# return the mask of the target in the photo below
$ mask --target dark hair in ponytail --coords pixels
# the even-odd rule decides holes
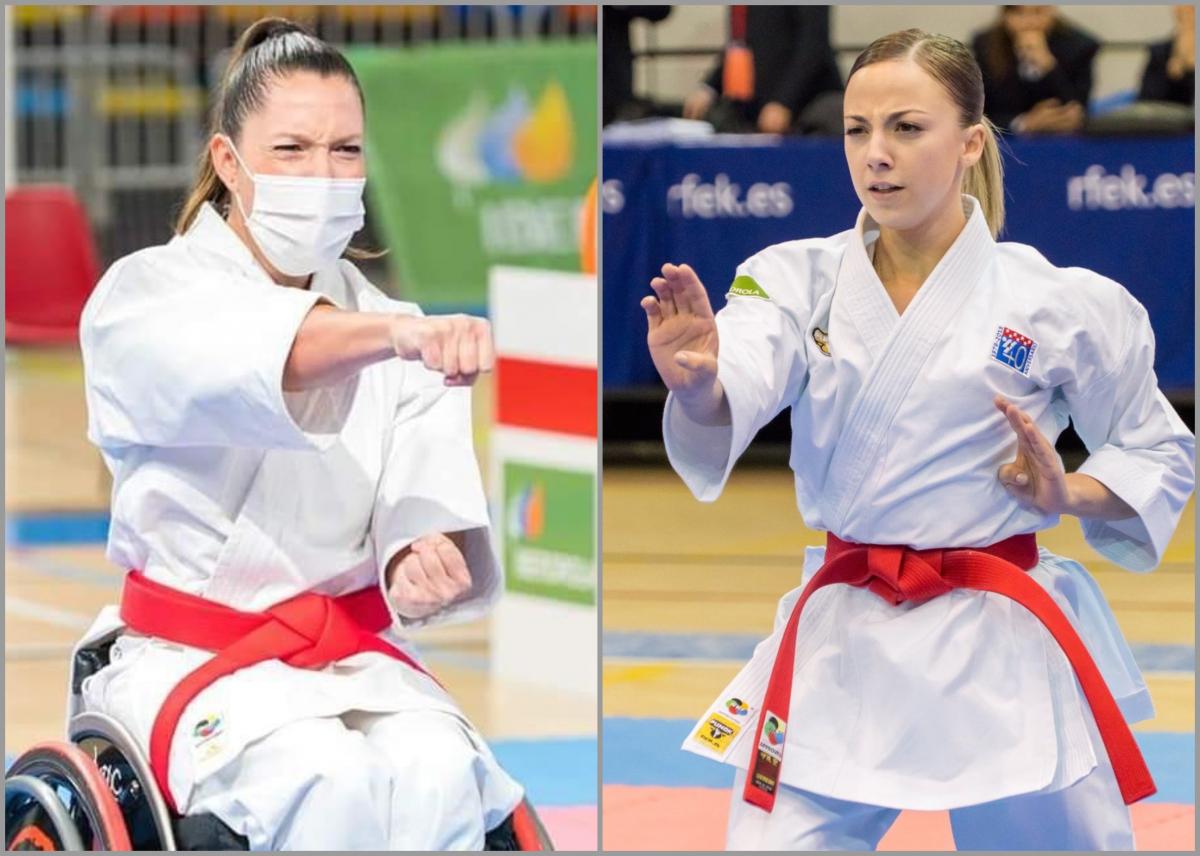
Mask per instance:
[[[316,37],[299,24],[280,18],[262,18],[248,27],[235,44],[215,98],[210,120],[210,135],[223,134],[234,140],[239,136],[247,116],[262,105],[268,88],[274,79],[293,72],[308,71],[324,76],[339,76],[352,83],[365,109],[361,86],[350,64],[336,48]],[[219,208],[229,203],[229,193],[215,170],[209,150],[206,146],[200,158],[197,177],[175,224],[176,233],[182,234],[188,229],[202,205],[208,201]],[[369,258],[381,255],[351,247],[346,254],[355,258]]]

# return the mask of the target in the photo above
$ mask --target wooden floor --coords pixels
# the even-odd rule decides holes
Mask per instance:
[[[607,631],[770,634],[779,596],[798,584],[804,546],[822,544],[824,537],[806,528],[796,510],[790,473],[782,469],[736,470],[722,497],[711,505],[695,501],[675,474],[665,469],[605,469],[603,491],[603,628]],[[1077,519],[1065,517],[1059,527],[1038,536],[1041,543],[1054,552],[1079,559],[1098,580],[1130,642],[1194,645],[1194,509],[1190,503],[1161,566],[1151,574],[1132,574],[1103,559],[1084,543]],[[662,686],[644,679],[646,671],[623,662],[604,666],[604,715],[622,715],[632,707],[645,711],[649,692],[672,711],[686,709],[690,715],[708,703],[737,664],[691,664],[687,674],[664,673]],[[1192,728],[1194,679],[1172,675],[1152,679],[1160,717],[1149,727]]]

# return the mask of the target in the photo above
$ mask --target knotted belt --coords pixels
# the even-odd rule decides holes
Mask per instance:
[[[841,583],[867,588],[890,603],[921,602],[962,587],[1004,595],[1029,610],[1050,632],[1070,662],[1091,709],[1125,803],[1130,804],[1155,793],[1156,788],[1132,734],[1096,664],[1072,624],[1045,589],[1025,573],[1039,562],[1035,535],[1016,535],[984,549],[912,550],[903,546],[880,546],[849,543],[829,533],[824,564],[805,587],[790,614],[768,682],[756,732],[758,743],[747,774],[743,797],[748,802],[770,812],[774,806],[784,752],[791,695],[798,623],[806,602],[815,591],[827,585]]]
[[[131,571],[125,578],[120,611],[123,622],[137,633],[192,647],[216,652],[215,656],[185,676],[168,695],[155,720],[150,739],[150,764],[159,788],[170,808],[178,813],[168,784],[170,745],[183,711],[196,695],[218,679],[251,665],[274,658],[296,668],[317,669],[357,653],[375,651],[400,661],[437,682],[434,677],[408,655],[376,636],[391,625],[391,610],[377,586],[337,597],[306,592],[259,613],[245,612],[151,581],[138,571]]]

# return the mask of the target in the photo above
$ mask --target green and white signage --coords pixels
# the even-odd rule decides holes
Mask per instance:
[[[404,298],[435,306],[480,306],[486,304],[487,270],[495,264],[573,271],[579,270],[579,227],[583,198],[596,170],[596,44],[554,41],[351,50],[347,52],[364,89],[367,106],[368,194]]]
[[[503,465],[504,497],[504,559],[507,589],[568,602],[592,605],[596,602],[596,549],[594,533],[595,507],[595,478],[593,473],[568,470],[506,459]]]

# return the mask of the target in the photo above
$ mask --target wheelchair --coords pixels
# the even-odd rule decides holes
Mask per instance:
[[[212,814],[180,816],[170,811],[155,783],[149,763],[126,728],[110,717],[93,712],[74,714],[68,725],[68,740],[38,743],[16,759],[5,775],[5,850],[67,851],[72,850],[117,851],[142,850],[248,850],[248,841]],[[552,843],[532,806],[525,799],[500,826],[486,834],[485,850],[554,850]],[[71,692],[78,698],[84,680],[108,664],[111,647],[119,635],[120,630],[78,651],[71,666]]]

